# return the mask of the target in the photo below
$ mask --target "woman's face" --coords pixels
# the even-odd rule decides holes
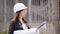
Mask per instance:
[[[26,13],[27,13],[27,9],[24,9],[24,10],[20,12],[19,16],[22,18],[25,17]]]

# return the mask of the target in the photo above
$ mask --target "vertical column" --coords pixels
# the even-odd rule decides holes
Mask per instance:
[[[29,16],[29,21],[31,24],[31,0],[28,0],[28,4]]]
[[[58,18],[59,20],[59,5],[58,0],[52,0],[52,19],[51,23],[52,21],[54,28],[55,26],[55,32],[56,34],[60,34],[60,28],[59,30],[60,27],[59,22]]]
[[[6,9],[7,11],[6,4],[6,0],[4,0],[4,21],[6,24],[7,19],[6,21],[7,18],[6,17]]]
[[[0,21],[4,20],[2,18],[2,14],[3,16],[2,11],[3,13],[2,9],[3,8],[2,4],[2,0],[0,0]]]
[[[52,20],[51,19],[51,7],[52,9],[51,4],[51,0],[46,0],[49,2],[47,3],[48,5],[47,9],[48,7],[48,21]]]

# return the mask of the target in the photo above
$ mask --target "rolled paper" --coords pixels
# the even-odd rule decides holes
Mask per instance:
[[[20,30],[14,31],[14,34],[37,34],[37,28],[30,28],[32,29]]]

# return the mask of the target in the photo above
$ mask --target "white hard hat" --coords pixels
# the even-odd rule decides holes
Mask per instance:
[[[14,6],[13,11],[14,9],[14,13],[17,13],[15,12],[28,8],[22,3],[16,3]]]

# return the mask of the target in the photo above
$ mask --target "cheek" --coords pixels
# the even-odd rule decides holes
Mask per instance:
[[[25,13],[21,13],[21,16],[24,17],[25,15]]]
[[[24,13],[26,16],[27,11],[25,11]]]

